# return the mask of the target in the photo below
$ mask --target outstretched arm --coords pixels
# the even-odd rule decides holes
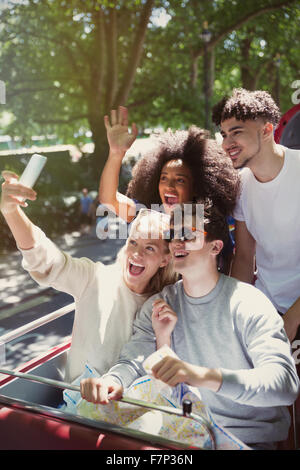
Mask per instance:
[[[127,108],[120,106],[118,110],[111,110],[111,120],[106,114],[104,121],[107,133],[107,137],[109,145],[109,155],[101,176],[99,188],[99,201],[119,216],[128,222],[134,218],[135,212],[135,204],[133,200],[118,192],[119,178],[123,159],[126,152],[131,146],[135,140],[138,134],[137,127],[133,122],[132,127],[132,132],[130,135],[128,128],[128,112]]]
[[[15,173],[8,171],[3,171],[2,175],[5,181],[2,185],[2,190],[0,208],[3,215],[12,233],[19,248],[26,250],[30,249],[34,246],[35,242],[34,225],[25,214],[21,208],[22,207],[28,207],[25,199],[34,200],[36,199],[36,192],[32,189],[24,186],[18,182],[18,177]]]
[[[180,383],[185,383],[191,386],[198,387],[204,387],[216,392],[218,391],[222,383],[222,373],[220,369],[216,369],[193,365],[178,358],[169,357],[165,357],[152,368],[153,375],[158,379],[173,387]]]
[[[23,266],[40,285],[47,286],[51,286],[58,290],[66,292],[77,297],[81,295],[85,288],[89,284],[94,272],[94,263],[86,258],[80,259],[73,258],[63,252],[53,243],[46,236],[36,225],[32,223],[21,208],[27,206],[25,199],[36,200],[36,192],[32,189],[26,187],[18,182],[18,176],[14,173],[5,171],[1,173],[5,180],[2,186],[2,191],[0,205],[0,209],[15,239],[17,246],[21,251],[23,256]]]

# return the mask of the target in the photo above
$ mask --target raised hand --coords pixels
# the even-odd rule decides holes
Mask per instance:
[[[135,140],[137,136],[138,132],[136,124],[132,122],[132,131],[133,132],[129,133],[128,122],[128,112],[127,107],[119,106],[118,110],[112,110],[111,113],[110,120],[108,115],[104,115],[104,123],[106,128],[108,141],[110,147],[110,151],[114,153],[123,154],[129,149]]]
[[[177,320],[177,315],[167,303],[162,299],[157,299],[152,303],[153,308],[152,313],[152,326],[156,336],[157,349],[165,344],[170,345],[170,340],[171,334],[175,327]]]
[[[14,212],[18,206],[27,207],[25,199],[34,200],[36,199],[36,192],[32,189],[25,186],[18,182],[18,176],[14,172],[8,171],[3,171],[2,175],[5,181],[2,185],[2,192],[1,196],[0,209],[3,214],[8,214]]]

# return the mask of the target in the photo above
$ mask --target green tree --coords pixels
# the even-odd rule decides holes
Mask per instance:
[[[207,46],[209,81],[206,93],[211,104],[234,86],[259,86],[273,92],[276,88],[274,66],[275,51],[281,52],[281,64],[288,72],[282,83],[282,102],[287,104],[287,93],[283,88],[291,78],[299,61],[297,32],[299,17],[299,0],[168,0],[41,0],[28,0],[23,4],[15,4],[2,11],[0,18],[0,76],[7,85],[7,108],[13,112],[15,119],[5,132],[27,138],[36,133],[55,133],[65,142],[84,143],[87,130],[91,132],[95,148],[94,158],[83,160],[87,164],[92,161],[93,167],[89,174],[97,180],[107,155],[103,116],[112,108],[121,104],[129,106],[131,117],[141,126],[185,127],[191,124],[204,125],[204,45],[202,36],[203,22],[207,21],[212,36]],[[163,12],[168,20],[163,28],[153,20],[153,13]],[[268,45],[264,50],[262,40]]]
[[[274,11],[267,15],[261,16],[258,20],[252,21],[239,30],[232,33],[226,44],[226,59],[227,73],[233,70],[239,70],[239,75],[240,86],[253,90],[258,88],[267,89],[271,93],[284,112],[292,106],[291,96],[293,91],[291,85],[299,76],[299,61],[300,39],[297,31],[300,18],[300,8],[285,8],[284,12],[280,11]],[[218,55],[217,74],[220,74],[224,64],[224,55],[221,50]]]
[[[209,1],[188,0],[180,2],[170,2],[167,11],[171,18],[165,28],[149,32],[145,55],[150,57],[151,61],[143,60],[140,72],[136,78],[136,86],[130,97],[130,103],[133,109],[140,108],[139,112],[144,114],[148,125],[163,124],[174,126],[196,124],[204,126],[204,71],[205,67],[204,60],[203,24],[206,20],[212,36],[207,46],[208,60],[206,66],[208,70],[208,84],[206,92],[211,104],[234,87],[243,86],[250,88],[257,85],[274,93],[274,61],[276,52],[281,50],[285,58],[297,64],[297,58],[299,1],[260,0],[228,1]],[[148,112],[144,113],[143,104],[148,102]],[[288,54],[288,47],[294,49],[294,54]],[[267,50],[263,51],[263,40],[267,45]],[[282,96],[286,100],[287,92]]]
[[[84,2],[77,0],[29,0],[24,4],[15,4],[2,11],[0,19],[2,28],[0,38],[2,46],[0,63],[1,77],[7,84],[7,105],[13,112],[16,118],[9,128],[10,133],[22,135],[26,139],[35,132],[42,130],[46,132],[54,131],[63,138],[74,138],[74,130],[77,130],[77,141],[81,139],[87,130],[91,131],[95,149],[94,167],[100,171],[105,160],[104,155],[106,144],[103,117],[112,107],[126,103],[134,82],[135,74],[141,58],[150,16],[156,0],[135,0],[129,1],[101,0],[88,0]]]

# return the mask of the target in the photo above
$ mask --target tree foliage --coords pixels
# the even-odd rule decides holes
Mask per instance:
[[[112,1],[88,0],[84,2],[77,0],[29,0],[24,4],[17,4],[3,11],[1,17],[2,26],[1,41],[3,45],[1,55],[1,68],[2,78],[7,84],[7,99],[16,117],[9,130],[15,134],[20,133],[25,139],[40,128],[45,132],[53,131],[65,138],[77,128],[77,141],[86,130],[90,130],[96,147],[95,152],[100,158],[104,139],[103,115],[118,104],[126,103],[142,53],[150,15],[154,4],[154,0]]]
[[[129,106],[131,117],[143,128],[150,126],[185,127],[191,124],[204,125],[204,62],[203,22],[207,21],[211,36],[207,49],[209,60],[209,86],[208,93],[211,104],[234,87],[263,88],[278,96],[278,77],[280,72],[280,103],[283,110],[291,106],[291,83],[299,77],[299,0],[174,0],[28,0],[21,2],[12,2],[11,7],[2,10],[0,18],[0,78],[7,84],[7,108],[14,114],[14,120],[4,132],[22,136],[25,143],[34,134],[56,134],[63,143],[83,143],[89,130],[95,143],[94,174],[97,180],[106,158],[106,141],[103,117],[110,109],[121,104]],[[166,21],[163,26],[154,19],[164,13]],[[276,68],[276,53],[280,53],[280,69]]]

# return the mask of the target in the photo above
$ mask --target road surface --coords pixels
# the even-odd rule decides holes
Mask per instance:
[[[50,288],[43,288],[37,285],[21,266],[21,254],[16,251],[10,254],[0,257],[0,337],[18,328],[73,302],[73,297]],[[71,334],[74,314],[70,313],[56,320],[4,345],[0,346],[0,364],[7,369],[13,369],[41,354],[50,348],[64,342]],[[66,235],[55,240],[59,247],[73,256],[80,257],[84,256],[96,261],[101,261],[106,264],[111,264],[115,259],[117,253],[126,240],[98,240],[94,229],[91,235],[81,235],[76,232]]]

